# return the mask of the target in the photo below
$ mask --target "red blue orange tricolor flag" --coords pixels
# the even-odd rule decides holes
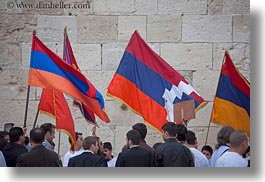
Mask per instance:
[[[90,81],[82,74],[49,49],[33,34],[31,56],[29,73],[28,84],[32,86],[35,86],[43,88],[47,88],[63,92],[71,96],[81,102],[93,112],[102,120],[106,122],[110,121],[107,115],[103,110],[104,106],[104,102],[99,101],[100,96],[98,92]]]
[[[168,121],[173,121],[173,113],[168,111],[170,107],[173,112],[173,104],[184,101],[190,100],[194,100],[195,107],[197,110],[205,104],[205,101],[183,77],[149,47],[136,30],[131,37],[129,42],[126,48],[117,70],[112,79],[108,87],[107,95],[111,96],[120,100],[130,107],[130,108],[143,117],[144,121],[152,126],[159,131],[161,131],[161,127]]]
[[[225,50],[224,61],[221,71],[219,82],[217,88],[216,95],[214,99],[213,110],[211,116],[211,121],[218,124],[224,125],[228,125],[232,126],[235,130],[242,130],[246,132],[249,137],[250,133],[250,84],[244,76],[237,70],[230,57],[228,52]]]
[[[72,47],[70,43],[70,41],[67,34],[66,28],[65,27],[64,38],[65,38],[64,43],[64,52],[63,59],[70,65],[74,68],[80,71],[80,70],[77,64],[75,57],[73,53]],[[96,124],[96,121],[94,113],[87,107],[83,104],[79,102],[75,101],[73,102],[74,106],[78,106],[82,114],[86,120],[87,121],[93,123],[91,124]],[[98,95],[99,95],[98,98],[99,102],[104,102],[101,93],[97,91]]]

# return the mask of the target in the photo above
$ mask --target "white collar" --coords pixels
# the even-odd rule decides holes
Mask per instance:
[[[94,154],[94,152],[90,150],[85,150],[82,152],[89,152],[93,154]]]

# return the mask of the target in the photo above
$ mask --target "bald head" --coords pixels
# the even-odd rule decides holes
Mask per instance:
[[[248,141],[248,138],[245,132],[241,131],[235,131],[232,133],[231,134],[229,138],[231,147],[237,148],[241,146],[241,145],[244,141]]]

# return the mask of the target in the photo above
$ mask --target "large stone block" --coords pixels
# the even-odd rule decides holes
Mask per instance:
[[[150,42],[178,42],[181,38],[181,16],[169,15],[155,15],[153,16],[148,16],[147,21],[147,41]]]
[[[28,78],[28,70],[4,70],[0,72],[1,79],[0,84],[1,91],[0,94],[0,98],[5,99],[3,100],[14,99],[22,99],[22,100],[27,98]],[[31,86],[29,98],[32,100],[35,99],[35,88]]]
[[[78,65],[81,71],[88,70],[100,70],[102,69],[101,60],[101,48],[100,44],[72,44],[72,48]]]
[[[218,71],[207,71],[203,70],[205,71],[195,71],[193,75],[193,85],[196,90],[205,100],[209,101],[213,101],[214,97],[215,96],[220,72]]]
[[[223,14],[250,14],[250,0],[223,0]]]
[[[78,16],[78,43],[106,43],[113,42],[117,41],[117,23],[118,21],[116,16]]]
[[[96,0],[98,1],[94,1],[94,13],[100,15],[128,15],[133,13],[136,11],[135,6],[135,1],[127,0]]]
[[[223,0],[208,0],[208,14],[211,15],[220,15],[222,14],[223,4]]]
[[[21,65],[21,44],[19,43],[12,43],[4,41],[1,41],[0,44],[0,56],[1,54],[0,62],[0,66],[1,70],[10,69],[18,69]]]
[[[185,16],[185,14],[182,18],[182,41],[185,42],[231,42],[232,40],[232,17],[230,16],[222,16],[212,15],[214,16],[206,15],[189,15]]]
[[[158,0],[158,14],[206,14],[207,10],[207,0],[183,0],[179,1],[173,0]]]
[[[177,70],[206,70],[211,69],[212,51],[212,44],[206,43],[194,43],[186,44],[178,43],[180,44],[170,43],[164,43],[166,44],[161,44],[161,54],[163,59],[165,60],[173,67]]]
[[[138,31],[143,38],[146,39],[146,17],[144,16],[119,16],[118,19],[118,40],[121,42],[128,42],[128,41],[135,30],[139,30]]]
[[[243,15],[239,15],[237,16],[233,16],[233,42],[250,42],[250,15],[246,15],[242,16]]]
[[[42,16],[38,16],[37,23],[37,34],[41,41],[46,42],[63,42],[64,36],[64,29],[67,25],[67,30],[69,38],[72,43],[77,42],[77,20],[76,16],[50,16],[40,15]]]
[[[136,0],[135,3],[136,10],[135,14],[138,15],[152,15],[157,14],[158,10],[158,6],[157,3],[158,5],[157,1],[159,0]]]
[[[126,44],[124,43],[112,43],[108,44],[103,44],[102,47],[102,70],[105,71],[116,71],[117,68],[119,64],[123,54],[126,47]]]
[[[19,42],[31,42],[32,34],[33,30],[36,29],[36,25],[37,23],[36,19],[36,15],[24,14],[1,14],[0,19],[1,24],[0,25],[0,41]]]
[[[242,74],[250,81],[250,45],[246,43],[215,43],[213,47],[213,69],[216,70],[221,70],[222,63],[223,61],[225,49],[226,50],[229,52],[231,58],[235,65]]]
[[[5,123],[13,122],[16,126],[22,127],[24,122],[25,111],[26,103],[26,98],[22,100],[21,99],[17,100],[13,99],[9,99],[5,100],[1,99],[0,106],[0,115],[2,119],[1,120],[2,125]],[[31,129],[33,125],[35,118],[35,117],[37,110],[37,106],[38,102],[30,100],[29,103],[28,107],[27,124],[28,128]]]
[[[123,147],[126,143],[126,134],[130,129],[131,131],[131,126],[116,126],[115,131],[115,136],[114,140],[115,142],[113,146],[114,148],[114,152],[113,152],[115,156],[119,156],[118,155],[122,150]]]

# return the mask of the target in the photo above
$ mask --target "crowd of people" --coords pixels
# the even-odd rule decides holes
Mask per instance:
[[[168,122],[162,126],[162,133],[163,143],[155,143],[152,147],[146,143],[145,138],[147,134],[147,128],[145,124],[139,123],[133,125],[131,130],[126,133],[126,142],[118,156],[114,156],[112,152],[112,144],[108,141],[103,143],[100,138],[96,134],[96,127],[93,127],[92,134],[83,138],[82,133],[76,131],[76,144],[74,149],[72,148],[65,154],[62,161],[56,152],[54,152],[55,125],[50,123],[46,123],[37,128],[33,128],[30,132],[29,137],[25,137],[26,130],[20,127],[12,127],[9,132],[3,131],[0,132],[0,167],[93,167],[250,167],[250,152],[249,139],[245,132],[241,131],[235,130],[230,126],[225,126],[220,129],[217,135],[217,143],[214,149],[208,145],[203,146],[199,151],[196,134],[192,131],[187,129],[185,125]],[[70,146],[72,142],[69,137]]]

